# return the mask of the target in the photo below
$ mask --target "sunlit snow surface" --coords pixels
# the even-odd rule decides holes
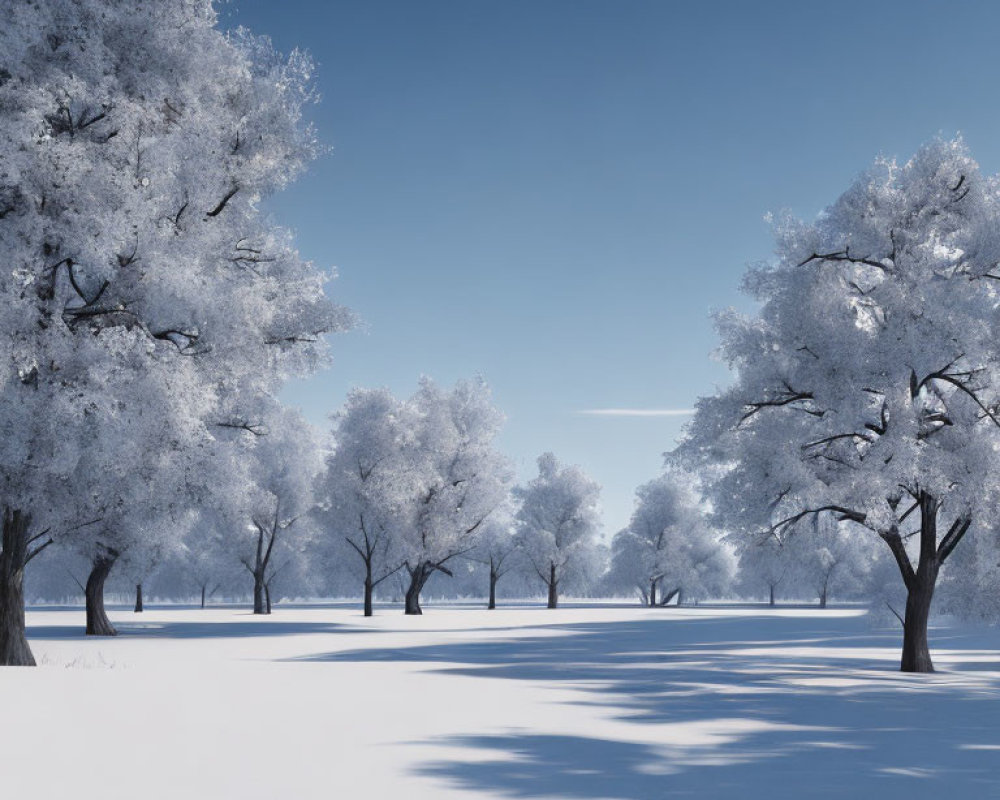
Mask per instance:
[[[114,640],[82,637],[83,610],[31,610],[28,634],[41,666],[0,672],[0,761],[5,797],[56,798],[371,798],[712,798],[1000,798],[1000,632],[994,629],[938,628],[931,633],[938,675],[910,676],[897,673],[898,632],[874,629],[854,610],[656,609],[593,607],[498,609],[426,607],[424,617],[406,619],[397,608],[380,608],[370,621],[352,607],[282,607],[269,618],[256,618],[240,609],[153,608],[138,616],[124,609],[111,614],[123,634]]]

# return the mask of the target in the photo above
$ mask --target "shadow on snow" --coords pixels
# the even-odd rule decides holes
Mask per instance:
[[[345,627],[334,623],[291,621],[285,621],[271,617],[259,616],[242,622],[198,622],[194,621],[145,623],[140,621],[134,622],[113,622],[120,636],[135,637],[153,637],[169,639],[231,638],[266,637],[311,634],[331,634],[345,632]],[[26,630],[28,640],[94,639],[85,635],[83,621],[78,625],[28,625]],[[366,632],[363,628],[350,627],[350,633]]]
[[[614,798],[641,800],[664,797],[763,798],[845,797],[853,791],[882,800],[950,797],[1000,797],[1000,655],[996,632],[942,630],[934,631],[935,656],[943,672],[930,677],[898,674],[899,633],[870,630],[865,619],[827,616],[800,618],[762,614],[728,619],[673,618],[544,626],[552,635],[388,649],[315,654],[305,660],[333,662],[408,661],[440,664],[441,673],[546,683],[583,691],[583,703],[599,705],[635,733],[634,741],[600,735],[600,731],[548,734],[526,719],[525,731],[463,736],[431,742],[475,753],[470,760],[452,759],[422,764],[419,774],[443,780],[468,792],[495,792],[507,797]]]

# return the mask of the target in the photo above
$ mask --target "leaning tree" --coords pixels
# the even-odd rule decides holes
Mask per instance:
[[[785,219],[777,224],[777,261],[749,271],[744,286],[761,308],[747,317],[731,311],[718,317],[722,354],[735,375],[731,388],[701,400],[679,455],[707,467],[714,507],[730,528],[746,535],[782,536],[797,523],[822,512],[884,542],[893,556],[906,591],[901,670],[915,672],[933,671],[927,636],[928,619],[939,572],[971,527],[992,524],[1000,494],[994,484],[1000,463],[1000,294],[1000,218],[996,180],[983,177],[960,141],[930,143],[905,165],[881,160],[811,224]]]
[[[254,429],[246,400],[275,394],[286,377],[311,370],[326,354],[321,334],[346,327],[351,318],[323,296],[324,275],[298,256],[287,233],[274,227],[260,211],[259,198],[285,185],[316,152],[315,135],[301,120],[302,106],[311,100],[309,59],[298,53],[281,59],[266,41],[243,32],[221,33],[210,0],[133,3],[122,0],[55,0],[39,4],[0,0],[0,154],[0,381],[4,399],[0,406],[0,503],[6,508],[0,568],[0,664],[32,663],[23,632],[23,575],[25,566],[51,538],[91,543],[95,596],[119,552],[117,545],[143,529],[132,525],[129,498],[143,493],[129,484],[162,475],[174,451],[211,444],[220,428]],[[102,438],[98,455],[85,447],[120,419],[130,430],[142,430],[145,416],[155,434],[143,439]],[[105,472],[98,465],[135,460],[118,446],[144,452],[150,461],[139,471]],[[187,472],[178,484],[196,498],[198,485],[211,477]]]

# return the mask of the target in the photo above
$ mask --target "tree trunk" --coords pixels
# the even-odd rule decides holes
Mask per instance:
[[[683,602],[683,589],[678,587],[677,592],[677,606],[681,606]]]
[[[821,592],[819,598],[819,607],[824,610],[827,606],[827,590],[825,586]]]
[[[774,608],[775,604],[775,588],[773,584],[769,584],[769,606]]]
[[[498,576],[495,569],[491,568],[490,575],[488,610],[494,610],[496,607],[496,585],[498,580]]]
[[[558,584],[556,572],[556,567],[554,564],[550,564],[550,575],[548,583],[548,597],[547,608],[552,609],[556,609],[558,605]]]
[[[909,582],[904,622],[904,635],[900,669],[905,672],[932,673],[934,669],[929,650],[927,631],[932,600],[940,564],[937,551],[937,500],[923,492],[920,498],[921,512],[920,549],[918,565]]]
[[[262,574],[254,574],[253,614],[258,615],[268,614],[265,593],[265,586]]]
[[[369,564],[368,571],[364,584],[364,617],[373,617],[373,584],[371,574],[371,569]]]
[[[25,635],[25,615],[23,585],[24,570],[28,559],[28,531],[30,524],[30,515],[8,509],[3,513],[2,548],[0,552],[0,666],[35,666],[35,661]]]
[[[86,615],[86,634],[96,636],[116,636],[117,632],[106,615],[104,604],[104,587],[106,579],[117,559],[118,553],[109,550],[108,554],[96,556],[92,564],[92,568],[85,587]]]
[[[201,588],[201,608],[204,609],[206,605],[206,585],[203,584]]]
[[[425,562],[419,562],[415,569],[409,570],[411,578],[410,584],[406,591],[404,615],[422,615],[422,610],[420,604],[420,593],[423,587],[430,575],[432,568]]]
[[[652,580],[650,585],[649,596],[649,607],[655,607],[657,603],[657,597],[656,593],[657,585],[657,580]]]
[[[269,583],[265,582],[264,586],[266,606],[266,614],[270,615],[272,611],[271,595],[270,590]]]
[[[660,603],[661,606],[667,606],[674,597],[678,595],[680,590],[675,588],[664,595]]]
[[[930,673],[935,670],[930,656],[927,631],[934,586],[933,581],[918,581],[908,592],[904,622],[904,635],[900,669],[904,672]]]
[[[136,598],[135,602],[134,613],[139,613],[143,612],[143,605],[142,584],[137,582],[136,587]]]

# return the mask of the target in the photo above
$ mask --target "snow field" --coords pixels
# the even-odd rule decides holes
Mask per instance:
[[[39,669],[5,670],[0,695],[6,722],[0,743],[6,797],[55,798],[327,798],[347,795],[374,798],[656,798],[940,797],[1000,797],[1000,633],[991,629],[941,628],[932,633],[936,676],[898,674],[898,631],[872,629],[857,610],[718,608],[651,609],[589,606],[556,609],[428,607],[423,617],[404,617],[398,608],[381,608],[367,621],[354,607],[279,607],[271,618],[254,617],[241,608],[151,608],[141,615],[111,610],[122,635],[111,640],[82,637],[82,610],[30,610],[27,623]]]

